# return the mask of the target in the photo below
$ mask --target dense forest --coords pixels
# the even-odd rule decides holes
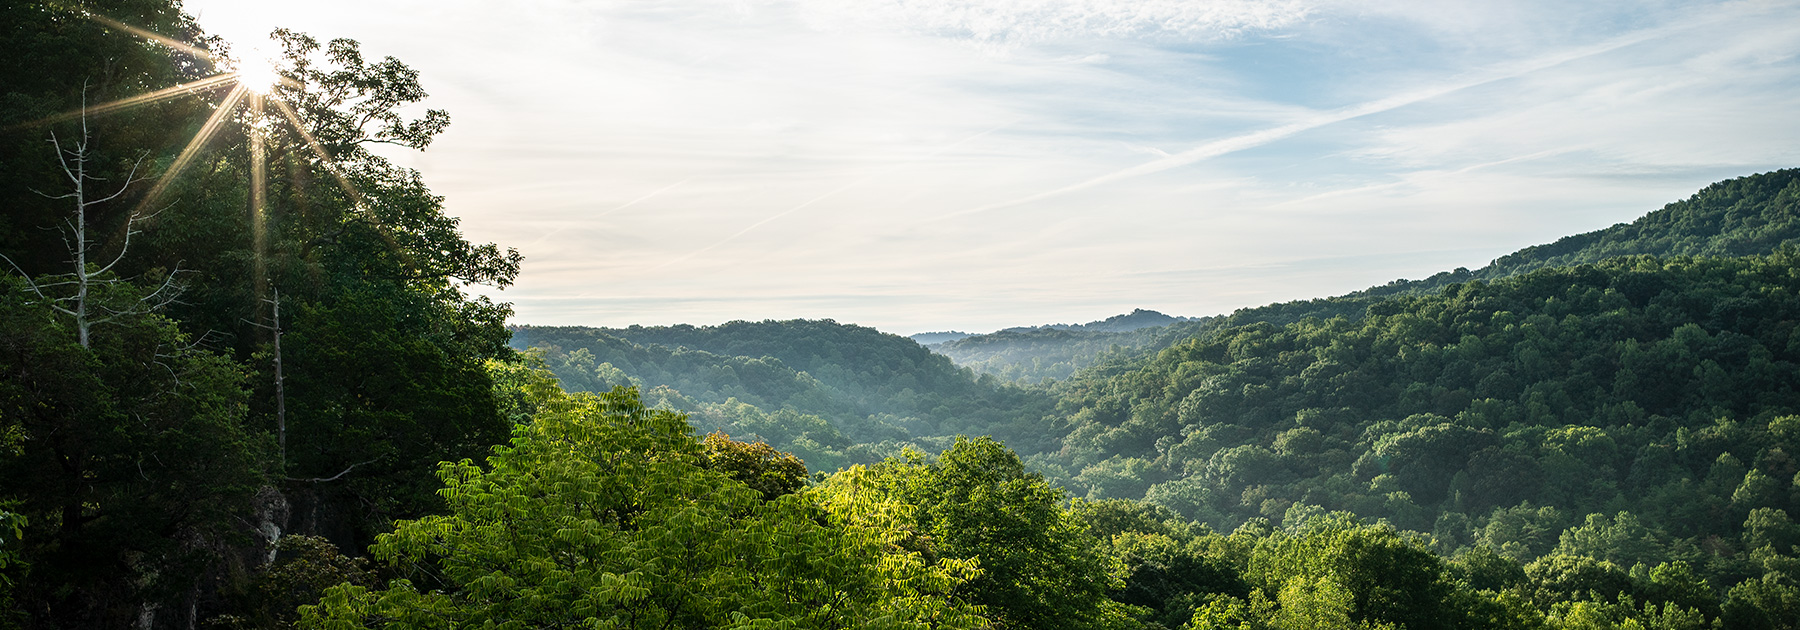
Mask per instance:
[[[510,248],[469,242],[420,176],[367,150],[375,142],[424,150],[451,119],[427,108],[423,78],[398,59],[366,59],[358,43],[278,30],[284,80],[266,93],[249,91],[231,72],[229,49],[168,0],[9,3],[0,10],[0,263],[0,628],[1038,628],[1783,629],[1800,627],[1800,395],[1794,391],[1800,355],[1800,253],[1790,247],[1794,170],[1724,182],[1625,229],[1533,251],[1502,273],[1318,302],[1341,313],[1277,305],[1282,317],[1185,322],[1138,330],[1040,329],[1019,334],[1144,335],[1136,345],[1091,346],[1093,363],[1014,382],[962,366],[906,338],[827,320],[620,328],[509,327],[510,307],[468,294],[470,285],[510,286],[526,261]]]
[[[621,329],[514,326],[514,346],[535,349],[567,390],[601,393],[618,386],[637,387],[650,404],[686,412],[697,427],[769,443],[803,458],[816,469],[828,471],[852,464],[874,464],[909,447],[935,452],[947,447],[958,434],[989,435],[1039,450],[1055,448],[1058,437],[1043,430],[1042,420],[1056,402],[1044,391],[1008,384],[992,376],[979,376],[906,338],[836,321],[733,322],[717,326],[632,327]]]
[[[1042,326],[1009,328],[987,334],[973,335],[926,344],[933,351],[948,357],[960,365],[1007,380],[1029,384],[1068,379],[1080,370],[1115,357],[1140,354],[1146,349],[1158,349],[1171,343],[1170,335],[1190,332],[1217,318],[1176,318],[1154,311],[1138,309],[1130,313],[1080,325],[1055,324]]]

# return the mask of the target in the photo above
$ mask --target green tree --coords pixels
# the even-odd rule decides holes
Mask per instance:
[[[882,488],[901,503],[917,506],[912,526],[924,536],[920,542],[928,556],[975,561],[982,574],[957,589],[957,598],[984,607],[986,616],[1001,628],[1109,628],[1131,623],[1124,608],[1106,596],[1116,579],[1108,573],[1108,564],[1076,518],[1060,505],[1064,495],[1035,474],[1027,473],[1017,455],[995,440],[959,438],[936,459],[911,450],[905,460],[891,459],[872,469]]]
[[[1726,627],[1735,630],[1793,630],[1800,627],[1800,585],[1796,585],[1791,578],[1771,573],[1756,579],[1747,580],[1731,588],[1724,603],[1722,615]]]
[[[780,496],[793,493],[805,486],[808,471],[802,461],[790,454],[779,452],[764,442],[746,443],[733,440],[723,432],[713,432],[704,438],[705,457],[704,462],[708,468],[721,472],[761,493],[765,500],[773,500]]]
[[[885,531],[820,525],[831,514],[797,493],[764,502],[758,492],[704,465],[704,450],[680,415],[644,408],[632,391],[620,390],[596,396],[584,394],[538,401],[539,412],[481,466],[467,460],[440,468],[450,513],[397,523],[394,532],[380,536],[374,550],[379,559],[411,574],[377,590],[349,584],[331,589],[317,606],[302,607],[303,626],[317,627],[451,628],[488,624],[589,625],[624,628],[697,627],[904,628],[973,627],[978,619],[955,605],[930,605],[916,587],[955,584],[958,575],[921,570],[916,557],[884,550]]]
[[[7,550],[30,564],[30,578],[19,581],[17,597],[28,602],[36,623],[48,627],[121,627],[196,594],[201,573],[237,542],[237,522],[249,516],[250,496],[263,481],[267,439],[246,427],[244,373],[230,359],[199,349],[166,318],[145,312],[123,316],[92,330],[85,348],[75,329],[11,277],[0,281],[0,423],[24,439],[0,459],[0,501],[26,518],[19,537],[7,539]],[[132,285],[119,282],[96,300],[139,299]]]
[[[1589,514],[1583,524],[1568,529],[1562,533],[1558,544],[1553,553],[1572,556],[1585,556],[1627,567],[1640,563],[1654,564],[1663,561],[1665,554],[1655,535],[1644,526],[1639,518],[1629,512],[1620,512],[1612,518],[1604,514]]]
[[[1280,531],[1259,542],[1251,558],[1246,576],[1261,591],[1286,607],[1290,601],[1303,608],[1292,613],[1291,622],[1307,628],[1343,617],[1358,624],[1392,624],[1415,630],[1462,627],[1466,614],[1452,597],[1455,590],[1442,562],[1418,541],[1408,540],[1390,527],[1358,525],[1348,514],[1338,513],[1309,520],[1295,531]]]

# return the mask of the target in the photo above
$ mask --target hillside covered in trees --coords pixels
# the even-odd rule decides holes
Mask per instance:
[[[1360,319],[1372,304],[1392,296],[1429,294],[1452,284],[1480,280],[1488,282],[1542,268],[1586,264],[1624,255],[1685,256],[1733,256],[1769,253],[1800,242],[1800,169],[1788,169],[1722,181],[1634,221],[1525,248],[1499,258],[1477,270],[1460,269],[1440,272],[1422,280],[1401,280],[1336,297],[1293,301],[1243,309],[1225,316],[1144,321],[1128,330],[1089,326],[1019,327],[930,345],[961,365],[1007,379],[1030,383],[1067,379],[1079,370],[1115,359],[1134,359],[1219,327],[1265,322],[1284,326],[1308,317]],[[1132,320],[1130,314],[1108,320]]]
[[[943,449],[959,434],[990,435],[1041,449],[1055,448],[1055,438],[1041,423],[1055,401],[1044,391],[1007,384],[991,376],[979,376],[905,338],[835,321],[795,321],[733,322],[717,326],[632,327],[620,329],[514,326],[514,346],[542,350],[545,362],[569,391],[605,392],[619,386],[637,387],[654,404],[687,412],[698,427],[771,443],[799,455],[817,469],[829,470],[855,463],[872,464],[909,446],[935,451]]]
[[[1041,326],[1007,328],[993,333],[969,336],[925,345],[934,351],[950,358],[959,365],[1008,380],[1030,384],[1067,379],[1080,370],[1112,357],[1127,356],[1168,345],[1171,328],[1178,324],[1191,324],[1178,329],[1187,332],[1214,318],[1176,318],[1154,311],[1138,309],[1130,313],[1080,325],[1057,324]]]
[[[1299,630],[1320,628],[1770,630],[1800,628],[1800,393],[1800,253],[1786,247],[1793,183],[1763,187],[1791,171],[1723,183],[1639,230],[1539,254],[1515,273],[1332,303],[1355,316],[1182,323],[1133,331],[1048,329],[1036,333],[1153,335],[1150,341],[1038,386],[981,375],[902,337],[828,320],[624,328],[509,326],[510,306],[469,295],[468,285],[510,286],[526,261],[510,248],[468,241],[421,176],[367,150],[375,142],[423,150],[450,123],[448,113],[416,107],[427,97],[421,77],[398,59],[366,59],[358,43],[278,31],[285,82],[262,96],[245,91],[220,43],[171,1],[12,2],[0,15],[0,256],[0,628],[758,628]]]

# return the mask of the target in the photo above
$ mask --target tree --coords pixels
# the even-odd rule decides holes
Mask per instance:
[[[733,440],[723,432],[713,432],[704,438],[705,464],[708,468],[721,472],[761,493],[765,501],[796,492],[806,484],[807,470],[803,462],[793,455],[777,451],[765,442],[746,443]]]
[[[1130,623],[1124,608],[1106,596],[1116,584],[1106,562],[1077,520],[1059,505],[1063,494],[1035,474],[1027,473],[1017,456],[996,440],[959,438],[935,460],[910,450],[906,459],[891,459],[871,469],[881,489],[899,503],[914,506],[912,527],[922,535],[916,542],[928,557],[974,561],[982,573],[956,589],[956,598],[983,607],[998,628],[1108,628]]]
[[[1466,613],[1458,608],[1452,595],[1455,590],[1442,562],[1419,542],[1406,539],[1390,527],[1360,525],[1344,512],[1308,520],[1294,532],[1278,532],[1260,542],[1251,557],[1246,577],[1264,593],[1284,606],[1301,605],[1305,610],[1291,613],[1299,627],[1309,627],[1343,616],[1354,623],[1375,626],[1392,624],[1415,630],[1461,627]]]
[[[916,555],[885,549],[894,533],[871,528],[822,526],[848,507],[825,509],[796,493],[765,502],[758,492],[704,465],[705,452],[679,414],[644,408],[633,391],[619,390],[599,395],[579,394],[538,400],[538,414],[515,430],[511,445],[496,447],[484,466],[465,460],[440,467],[449,513],[396,523],[395,531],[378,537],[375,555],[407,576],[375,589],[349,584],[332,588],[318,605],[301,609],[304,627],[446,628],[500,624],[595,626],[620,628],[715,627],[883,628],[974,627],[980,619],[918,588],[922,585],[952,586],[962,579],[951,573],[924,571]]]
[[[158,310],[173,300],[178,289],[174,283],[176,272],[165,272],[159,286],[147,295],[121,301],[118,292],[107,290],[124,281],[115,276],[114,271],[129,253],[132,237],[142,233],[139,223],[154,216],[137,207],[124,214],[120,243],[108,259],[97,250],[92,224],[94,207],[120,199],[136,184],[148,178],[139,175],[145,156],[140,154],[111,192],[91,193],[89,187],[105,181],[90,173],[90,162],[97,158],[91,147],[85,99],[80,114],[80,137],[67,149],[52,130],[50,140],[60,169],[68,182],[69,192],[58,195],[39,193],[52,200],[67,200],[74,207],[63,223],[63,236],[68,248],[70,271],[34,279],[11,258],[0,255],[21,277],[34,295],[49,305],[52,310],[71,319],[80,345],[89,347],[92,326]]]
[[[121,315],[108,326],[93,330],[85,348],[70,323],[24,291],[20,279],[7,278],[0,294],[0,425],[24,436],[15,453],[0,456],[0,488],[27,522],[15,544],[30,568],[29,578],[20,582],[18,598],[45,627],[122,627],[198,597],[200,574],[236,549],[240,520],[249,517],[250,496],[264,481],[267,439],[245,426],[244,373],[229,359],[200,349],[168,320],[149,313]],[[142,297],[122,282],[108,289],[126,300]]]
[[[1758,579],[1747,580],[1731,588],[1723,607],[1722,616],[1726,628],[1750,630],[1794,630],[1800,627],[1800,585],[1796,585],[1792,579],[1778,574],[1770,573]]]

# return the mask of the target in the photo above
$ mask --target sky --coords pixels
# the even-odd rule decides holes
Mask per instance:
[[[418,106],[449,110],[453,124],[425,152],[387,151],[387,156],[422,173],[472,240],[518,248],[526,262],[515,287],[472,289],[514,305],[516,324],[609,326],[824,317],[902,334],[1097,320],[1139,308],[1196,317],[1281,301],[1328,296],[1459,267],[1476,268],[1519,248],[1632,220],[1719,180],[1800,165],[1800,2],[1245,0],[630,0],[310,0],[304,3],[186,0],[202,26],[242,50],[266,47],[272,27],[358,40],[369,57],[394,56],[418,70],[430,98]]]

